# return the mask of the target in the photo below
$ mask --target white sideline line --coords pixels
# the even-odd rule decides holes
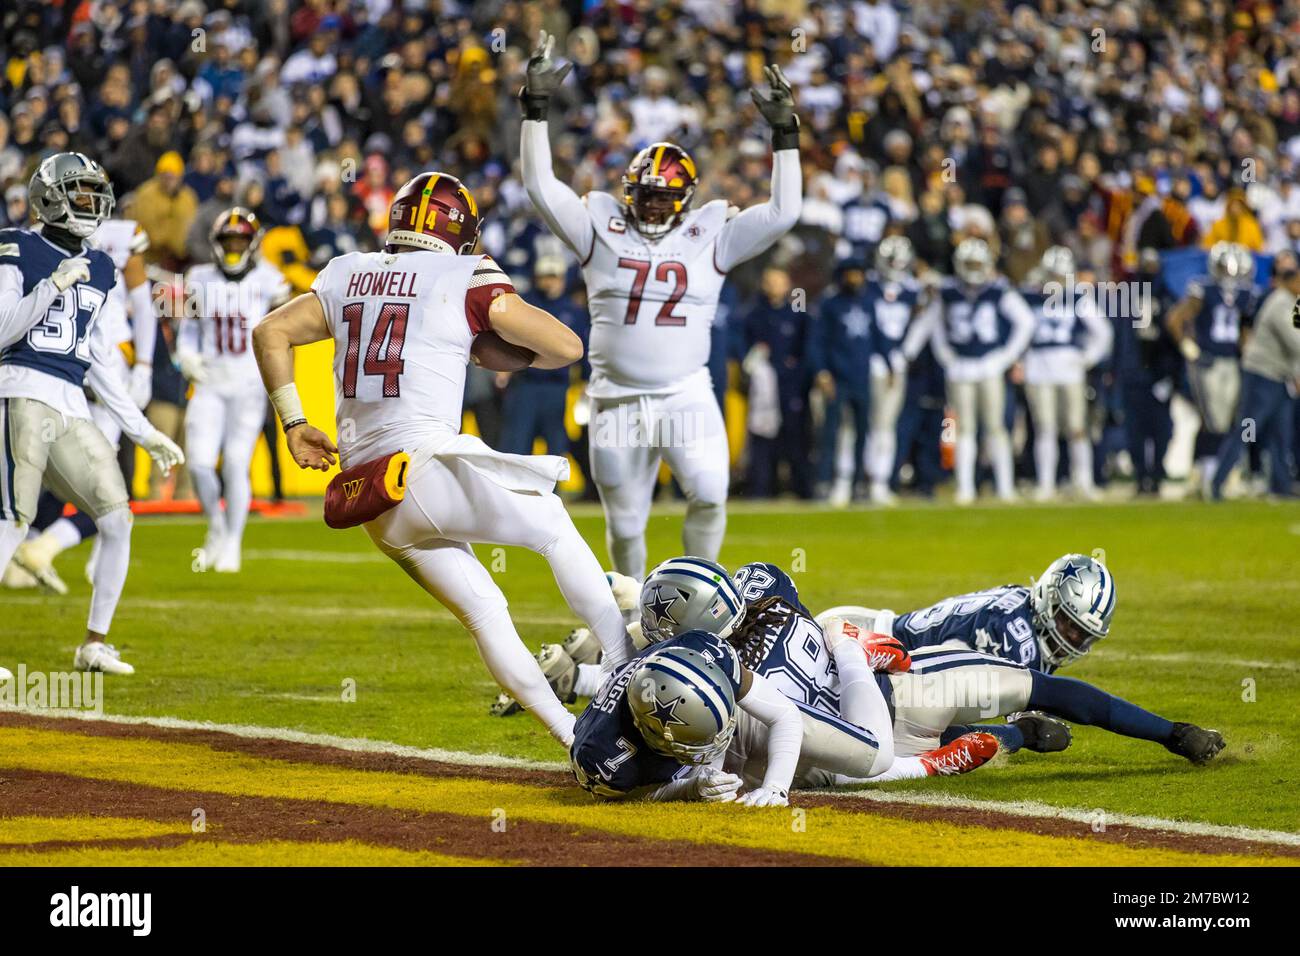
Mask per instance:
[[[999,801],[967,799],[943,794],[914,793],[910,794],[863,790],[847,791],[813,790],[806,793],[849,801],[862,800],[873,802],[972,810],[1039,819],[1060,819],[1091,825],[1101,818],[1105,825],[1289,846],[1300,846],[1300,833],[1175,820],[1150,816],[1054,806],[1036,801]],[[381,741],[250,725],[229,724],[164,717],[97,715],[80,711],[47,710],[35,711],[0,705],[0,711],[82,721],[218,732],[248,739],[271,740],[329,747],[360,753],[376,753],[464,766],[535,770],[566,771],[569,764],[432,748],[422,748]]]
[[[1000,801],[968,799],[944,794],[903,794],[863,790],[846,791],[814,790],[807,793],[847,800],[860,799],[880,803],[894,803],[956,809],[967,809],[1039,819],[1060,819],[1091,826],[1100,820],[1106,827],[1121,826],[1139,829],[1169,831],[1186,835],[1216,837],[1300,847],[1300,833],[1167,819],[1152,816],[1115,813],[1101,809],[1089,810],[1054,806],[1036,801]]]

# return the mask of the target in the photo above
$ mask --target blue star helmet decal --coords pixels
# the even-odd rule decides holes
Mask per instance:
[[[653,709],[646,719],[656,721],[659,725],[661,731],[666,730],[669,725],[674,724],[685,726],[687,722],[677,717],[675,710],[683,702],[683,698],[679,696],[665,703],[660,701],[656,694]]]
[[[677,599],[677,595],[671,593],[666,598],[663,593],[664,586],[656,586],[653,590],[653,599],[645,603],[645,608],[656,617],[656,626],[670,625],[675,626],[679,623],[672,617],[671,610]]]
[[[1061,580],[1062,582],[1068,579],[1073,579],[1077,581],[1081,581],[1079,572],[1083,570],[1083,566],[1076,566],[1072,561],[1068,561],[1066,565],[1061,572]]]

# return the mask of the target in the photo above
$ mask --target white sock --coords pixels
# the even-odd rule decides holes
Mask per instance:
[[[644,580],[647,555],[647,548],[644,535],[625,538],[614,537],[607,529],[607,548],[615,570],[637,580]]]
[[[976,438],[974,434],[959,434],[956,441],[955,454],[957,494],[964,497],[974,497],[975,491],[975,475],[977,452]]]
[[[685,553],[716,561],[725,535],[726,527],[726,512],[724,503],[695,500],[688,503],[682,534]]]
[[[1090,492],[1094,489],[1093,474],[1093,452],[1091,442],[1087,437],[1070,440],[1070,451],[1072,478],[1077,489],[1084,492]]]
[[[226,504],[224,522],[224,534],[226,538],[237,543],[241,542],[251,503],[251,483],[247,463],[228,462],[222,469],[225,480]]]
[[[44,534],[48,535],[58,544],[60,552],[76,546],[83,540],[81,533],[76,524],[69,519],[60,517],[45,530]]]
[[[989,436],[989,452],[993,467],[996,490],[999,497],[1005,499],[1014,496],[1014,464],[1010,439],[1004,429]]]
[[[889,768],[881,774],[871,777],[869,783],[883,783],[898,780],[925,778],[929,775],[919,757],[911,756],[895,756],[893,761]],[[849,778],[842,778],[837,774],[835,782],[837,786],[845,784],[867,782],[861,779]]]
[[[209,522],[210,531],[216,535],[224,535],[226,526],[226,520],[221,508],[221,493],[220,482],[215,469],[207,466],[190,465],[189,470],[195,490],[205,515]]]
[[[129,564],[132,515],[129,508],[124,507],[113,510],[95,521],[99,532],[100,552],[94,568],[88,630],[107,635],[124,587]]]
[[[597,638],[603,650],[602,663],[609,667],[618,667],[632,656],[633,649],[623,617],[599,562],[564,510],[561,502],[556,498],[556,506],[559,512],[555,525],[558,529],[557,534],[548,545],[539,550],[550,566],[558,587],[570,609],[581,619]]]
[[[13,554],[26,537],[29,525],[6,519],[0,519],[0,571],[7,567]]]
[[[894,759],[893,728],[887,704],[862,647],[857,641],[843,641],[835,647],[833,655],[840,681],[840,717],[871,733],[878,741],[877,753],[869,775],[874,778],[888,769]]]
[[[481,657],[495,680],[512,697],[544,724],[549,732],[566,747],[571,744],[576,717],[566,709],[553,692],[535,659],[522,642],[504,603],[485,613],[462,621],[473,637]]]
[[[573,690],[576,695],[586,697],[594,696],[600,685],[602,678],[602,664],[577,664],[577,673]]]
[[[887,487],[891,475],[893,463],[896,451],[896,439],[894,434],[886,429],[878,433],[872,433],[869,439],[870,455],[870,471],[871,477],[879,486]]]
[[[1055,489],[1059,455],[1058,437],[1055,432],[1042,429],[1036,434],[1034,442],[1034,453],[1038,487],[1042,493],[1052,493]]]

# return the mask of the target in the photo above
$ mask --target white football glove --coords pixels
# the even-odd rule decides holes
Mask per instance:
[[[1200,357],[1201,351],[1198,345],[1194,339],[1190,337],[1184,337],[1179,344],[1180,351],[1188,362],[1195,363]]]
[[[741,777],[710,767],[704,767],[693,778],[696,796],[704,802],[730,802],[735,800],[742,783]]]
[[[88,281],[90,277],[89,259],[81,256],[64,259],[50,276],[51,281],[60,292],[64,292],[70,287],[79,282]]]
[[[180,351],[177,356],[180,369],[183,376],[187,379],[197,383],[203,383],[207,378],[206,364],[202,356],[194,352],[188,351]]]
[[[741,796],[738,801],[740,805],[751,807],[773,807],[788,806],[788,795],[785,791],[774,788],[760,787]]]
[[[160,431],[154,429],[151,433],[143,438],[139,444],[150,456],[165,476],[175,467],[184,463],[185,459],[184,453],[180,447]]]
[[[128,389],[131,398],[138,408],[143,409],[148,405],[152,397],[152,365],[137,363],[131,370]]]
[[[635,579],[617,572],[607,572],[606,577],[621,612],[639,608],[641,586]]]

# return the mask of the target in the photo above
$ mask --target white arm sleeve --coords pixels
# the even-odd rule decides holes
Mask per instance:
[[[802,174],[799,151],[795,148],[774,152],[771,186],[771,196],[768,201],[747,208],[724,225],[718,237],[715,249],[715,266],[721,272],[725,273],[768,248],[798,222],[802,204]]]
[[[799,712],[792,701],[781,693],[773,684],[757,673],[752,673],[750,689],[738,702],[738,706],[751,716],[767,725],[769,729],[766,772],[762,784],[763,788],[776,789],[788,793],[796,770],[803,739],[803,723]]]
[[[106,341],[104,330],[108,325],[101,316],[91,333],[89,344],[91,356],[91,364],[86,374],[85,383],[92,390],[111,416],[131,439],[138,443],[155,430],[129,395],[126,386],[110,362],[111,350],[116,347]]]
[[[142,363],[151,365],[153,361],[157,334],[157,319],[154,312],[151,291],[151,284],[147,279],[128,291],[128,297],[136,365]]]
[[[49,278],[42,280],[27,296],[23,295],[23,276],[18,266],[10,264],[0,265],[0,348],[5,348],[21,339],[45,314],[51,304],[60,294]]]
[[[1087,337],[1083,353],[1083,362],[1085,369],[1091,369],[1110,355],[1113,342],[1113,332],[1110,322],[1090,300],[1081,308],[1080,317],[1087,333]]]
[[[573,190],[558,180],[554,174],[546,121],[523,121],[521,140],[521,162],[525,188],[531,200],[550,229],[584,261],[590,256],[595,239],[595,233],[586,206]]]

